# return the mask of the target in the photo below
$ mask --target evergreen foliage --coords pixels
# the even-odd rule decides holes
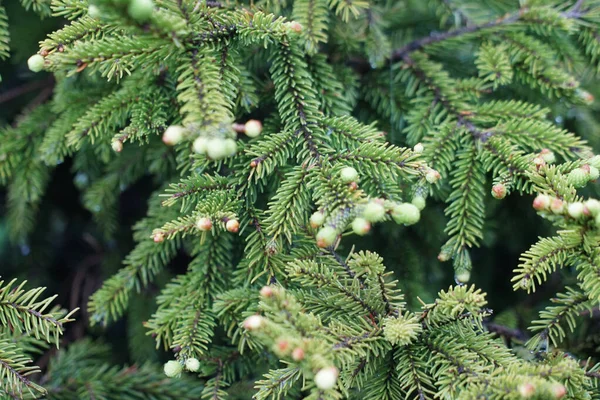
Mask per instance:
[[[122,194],[144,181],[152,187],[145,216],[133,226],[134,245],[119,267],[90,298],[85,313],[96,333],[127,317],[134,365],[122,367],[114,362],[109,346],[84,338],[53,355],[41,379],[32,380],[31,354],[45,343],[57,344],[72,313],[48,308],[54,298],[39,300],[42,291],[0,281],[0,390],[14,398],[82,399],[269,398],[343,399],[600,399],[600,367],[597,349],[598,327],[582,318],[596,315],[600,298],[600,204],[597,189],[586,186],[599,178],[598,142],[593,127],[593,80],[599,68],[600,0],[506,0],[362,0],[228,1],[192,0],[20,0],[24,8],[44,17],[60,18],[65,24],[42,40],[28,67],[53,74],[53,91],[25,107],[21,115],[0,128],[0,184],[6,187],[8,232],[13,243],[25,245],[39,227],[45,195],[51,192],[53,172],[64,163],[70,164],[83,207],[92,215],[99,240],[108,245],[122,238],[119,205]],[[492,316],[484,292],[468,282],[486,262],[478,248],[489,246],[495,231],[487,218],[503,206],[496,203],[510,195],[531,197],[537,214],[558,231],[525,249],[513,274],[514,291],[532,294],[554,277],[549,292],[559,291],[529,324],[528,335]],[[428,272],[426,255],[436,245],[440,262],[451,261],[455,286]],[[17,40],[8,34],[13,22],[0,2],[0,58],[6,59]],[[161,373],[152,345],[170,355]],[[444,212],[436,213],[435,204],[444,204]]]

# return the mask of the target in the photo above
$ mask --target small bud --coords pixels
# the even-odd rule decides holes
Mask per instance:
[[[451,253],[446,251],[442,251],[438,254],[437,258],[440,262],[444,262],[448,261],[451,257]]]
[[[559,199],[552,199],[551,202],[550,206],[550,210],[555,214],[562,214],[564,211],[565,206],[563,201]]]
[[[44,57],[38,54],[35,54],[29,58],[27,62],[28,66],[31,71],[36,73],[42,71],[44,68]]]
[[[518,390],[520,395],[525,398],[529,398],[533,396],[535,392],[535,387],[533,384],[529,383],[525,383],[520,385],[519,384]]]
[[[164,234],[160,232],[153,234],[153,239],[155,243],[160,243],[164,241]]]
[[[556,158],[554,153],[551,150],[547,149],[542,149],[542,152],[541,150],[540,155],[545,162],[549,164],[556,162]]]
[[[334,228],[330,226],[326,226],[318,231],[316,238],[317,242],[317,246],[323,248],[331,246],[337,238],[337,233]]]
[[[112,140],[111,146],[113,150],[114,151],[118,153],[122,151],[123,149],[123,143],[119,140],[114,140],[113,142]]]
[[[305,353],[303,349],[299,347],[296,347],[292,352],[292,359],[297,362],[302,361],[304,358],[305,357]]]
[[[226,230],[229,232],[233,233],[237,233],[239,230],[239,221],[235,219],[231,219],[227,221],[226,226]]]
[[[352,229],[355,234],[362,236],[366,234],[370,231],[371,227],[371,225],[366,219],[362,218],[356,218],[352,223]]]
[[[382,220],[385,216],[385,208],[378,202],[374,201],[370,201],[365,207],[362,212],[362,216],[369,222],[377,222]]]
[[[491,190],[492,196],[496,199],[501,199],[505,198],[507,193],[507,189],[505,185],[503,184],[497,184],[492,187],[492,192]]]
[[[358,189],[358,184],[355,182],[350,182],[348,186],[348,187],[350,191],[354,191]]]
[[[565,386],[559,383],[554,383],[552,386],[551,390],[553,394],[555,399],[560,399],[564,397],[567,393]]]
[[[457,272],[455,275],[455,282],[460,285],[461,285],[465,284],[469,282],[471,276],[470,271],[466,270],[462,270],[461,272]]]
[[[292,31],[296,33],[301,33],[303,29],[303,26],[299,23],[295,21],[291,21],[287,23],[287,27]]]
[[[197,138],[196,138],[193,143],[193,151],[198,154],[206,154],[207,150],[208,142],[208,138],[201,136]]]
[[[252,160],[250,163],[250,167],[252,168],[256,168],[258,164],[256,160]]]
[[[166,362],[163,367],[165,375],[170,378],[179,377],[183,369],[183,367],[181,363],[175,360],[171,360],[167,362]]]
[[[422,196],[418,195],[414,197],[413,197],[411,201],[411,205],[412,204],[420,211],[424,209],[426,205],[426,199]]]
[[[414,205],[409,203],[402,203],[394,207],[391,214],[395,222],[399,224],[410,225],[417,223],[420,219],[420,212],[418,208]]]
[[[275,346],[276,352],[280,355],[285,355],[289,352],[290,348],[290,344],[288,340],[284,339],[280,339],[276,341]]]
[[[548,195],[541,194],[537,196],[536,197],[533,202],[533,207],[534,209],[539,211],[547,209],[550,205],[551,203],[551,199]]]
[[[173,146],[179,143],[183,139],[184,135],[184,128],[180,126],[173,125],[168,127],[164,133],[162,139],[165,144],[169,146]]]
[[[89,17],[96,19],[97,19],[101,17],[101,12],[99,8],[97,6],[93,5],[89,5],[88,9],[88,13]]]
[[[211,220],[210,219],[205,217],[200,217],[202,218],[199,218],[196,224],[196,227],[201,231],[207,231],[211,230],[213,225]]]
[[[236,141],[230,138],[224,140],[223,145],[224,147],[225,157],[229,157],[234,156],[237,152],[237,145]]]
[[[433,184],[438,181],[441,177],[441,176],[438,171],[434,170],[430,170],[426,175],[426,179],[428,183]]]
[[[600,155],[596,155],[588,159],[587,161],[590,166],[594,166],[595,168],[600,169]]]
[[[585,186],[589,179],[589,169],[580,168],[576,168],[570,172],[567,176],[569,183],[575,187],[578,188]]]
[[[359,175],[355,168],[350,167],[344,167],[340,172],[340,177],[343,183],[349,183],[357,180]]]
[[[584,104],[591,105],[594,101],[594,96],[589,92],[585,90],[578,88],[576,91],[577,96],[582,100],[586,103]]]
[[[572,218],[576,219],[580,218],[583,214],[584,209],[584,205],[583,204],[579,202],[575,202],[568,205],[567,209],[568,213]]]
[[[260,291],[260,296],[267,298],[268,298],[272,297],[274,293],[273,289],[269,286],[263,286]]]
[[[337,368],[333,367],[327,367],[319,370],[315,376],[314,380],[317,387],[322,390],[329,390],[335,387],[337,380],[339,372]]]
[[[536,157],[533,160],[534,165],[538,168],[542,166],[546,165],[546,163],[544,159],[540,156]]]
[[[244,127],[244,131],[247,136],[251,138],[253,138],[257,137],[261,134],[263,127],[261,122],[257,120],[250,120],[245,123]]]
[[[225,140],[218,138],[213,138],[208,140],[207,146],[207,150],[206,152],[208,157],[213,160],[220,160],[228,156],[228,150]]]
[[[600,201],[599,201],[595,199],[588,199],[584,204],[589,214],[593,216],[600,214]]]
[[[420,143],[418,143],[414,146],[413,151],[414,152],[418,154],[422,153],[424,150],[424,146]]]
[[[264,324],[264,318],[258,315],[253,315],[247,318],[246,318],[243,324],[244,328],[249,331],[254,330],[261,328]]]
[[[128,11],[129,15],[134,19],[139,20],[137,21],[143,22],[150,18],[154,9],[154,4],[153,0],[130,0]]]
[[[589,168],[589,177],[588,177],[590,181],[594,181],[597,180],[600,175],[600,171],[595,167],[590,165]]]
[[[323,224],[325,220],[325,216],[322,212],[318,211],[314,213],[313,213],[310,218],[310,226],[315,229],[319,227]]]
[[[194,358],[188,358],[185,362],[185,366],[188,371],[193,372],[197,372],[200,368],[200,363],[198,359]]]

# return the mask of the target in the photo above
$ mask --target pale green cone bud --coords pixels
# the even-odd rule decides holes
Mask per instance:
[[[153,0],[131,0],[128,8],[128,12],[131,17],[141,22],[143,22],[149,19],[154,9],[154,4]]]
[[[284,357],[290,354],[292,350],[292,345],[293,339],[285,337],[281,337],[276,340],[276,341],[273,346],[273,350],[275,354],[276,354],[280,357]]]
[[[275,292],[271,286],[263,286],[260,291],[260,296],[267,298],[268,298],[272,297],[275,293]]]
[[[417,209],[421,211],[422,210],[426,207],[426,199],[422,196],[416,195],[418,196],[413,197],[411,201],[411,202]]]
[[[317,387],[322,390],[329,390],[334,388],[336,384],[339,372],[335,367],[322,368],[324,369],[319,370],[315,376],[314,380]]]
[[[559,383],[553,383],[551,390],[552,393],[554,397],[554,399],[560,399],[564,397],[567,393],[565,386]]]
[[[213,225],[211,220],[209,218],[203,217],[201,218],[199,218],[196,224],[196,227],[201,231],[207,231],[211,230]]]
[[[224,144],[223,143],[226,156],[234,156],[237,152],[237,144],[235,140],[231,139],[225,139]]]
[[[588,178],[589,178],[590,181],[594,181],[599,178],[600,174],[600,171],[595,167],[591,165],[590,164],[589,169],[590,169]]]
[[[340,172],[340,177],[343,183],[349,183],[357,180],[359,175],[355,168],[350,167],[344,167]]]
[[[322,212],[318,211],[314,213],[313,213],[310,218],[310,224],[312,228],[316,228],[322,226],[325,220],[325,216]]]
[[[248,137],[253,138],[257,137],[261,134],[263,127],[261,122],[257,120],[248,120],[244,126],[244,132]]]
[[[352,223],[352,229],[355,234],[362,236],[366,234],[370,231],[371,227],[371,224],[366,219],[362,218],[356,218]]]
[[[326,226],[319,230],[316,236],[317,246],[323,248],[331,246],[337,238],[337,233],[334,228],[330,226]]]
[[[101,17],[101,13],[100,9],[96,6],[94,5],[90,5],[88,8],[88,13],[89,17],[96,19],[98,19]]]
[[[173,146],[181,142],[184,136],[185,130],[183,127],[175,125],[168,127],[165,131],[163,135],[162,139],[165,144],[169,146]]]
[[[585,186],[589,179],[589,172],[588,172],[581,168],[577,168],[573,170],[567,175],[568,182],[574,186],[574,187],[579,188]]]
[[[556,162],[556,157],[554,153],[548,149],[543,149],[540,153],[540,155],[545,162],[549,164],[554,164],[552,163]]]
[[[193,145],[193,151],[198,154],[206,154],[207,150],[208,144],[209,139],[205,137],[199,137],[194,140]]]
[[[220,160],[224,158],[228,155],[227,150],[226,144],[224,140],[219,138],[213,138],[208,141],[207,146],[207,155],[210,159],[215,160]]]
[[[166,376],[171,378],[178,377],[180,376],[182,371],[183,371],[183,367],[181,363],[178,361],[173,360],[166,362],[164,365],[164,372]]]
[[[496,199],[501,199],[505,198],[507,193],[507,189],[505,185],[503,184],[497,184],[492,187],[492,192],[491,190],[492,196]]]
[[[564,202],[559,199],[555,198],[551,200],[550,208],[551,210],[554,214],[561,214],[564,212],[565,206]]]
[[[600,155],[596,155],[591,158],[587,160],[588,164],[598,169],[600,169]]]
[[[118,153],[122,151],[123,149],[123,143],[119,140],[115,140],[111,142],[111,146],[113,150],[114,151]]]
[[[264,326],[265,322],[264,318],[262,316],[258,315],[254,315],[250,316],[244,320],[243,325],[245,329],[250,331],[259,329]]]
[[[533,207],[534,209],[539,211],[547,209],[550,205],[552,200],[548,195],[541,194],[537,196],[536,197],[533,202]]]
[[[438,171],[434,170],[430,170],[426,175],[426,179],[428,183],[433,184],[437,182],[441,177],[440,173]]]
[[[36,73],[42,71],[44,68],[44,57],[38,54],[35,54],[29,58],[27,62],[28,66],[31,71]]]
[[[413,151],[418,154],[423,153],[424,149],[424,148],[423,144],[419,143],[418,143],[414,146]]]
[[[572,218],[577,219],[581,217],[583,215],[584,211],[584,206],[583,204],[579,202],[575,202],[568,205],[567,209],[568,213]]]
[[[534,385],[530,383],[523,383],[525,384],[521,384],[518,388],[519,393],[522,397],[526,399],[530,398],[534,395],[536,390]]]
[[[301,361],[305,358],[305,354],[304,349],[300,348],[302,347],[296,347],[292,352],[292,359],[297,362]]]
[[[188,371],[193,372],[197,372],[200,368],[200,363],[198,359],[194,358],[188,358],[185,362],[185,367]]]
[[[286,25],[290,31],[295,32],[293,33],[298,34],[302,32],[303,28],[301,24],[296,21],[289,21],[291,22],[287,22]]]
[[[420,212],[418,208],[414,205],[409,203],[403,203],[394,207],[392,211],[392,217],[396,223],[401,224],[408,225],[412,225],[418,222],[420,218]]]
[[[588,199],[584,204],[584,205],[589,213],[593,216],[599,215],[600,211],[600,201],[599,201],[595,199]]]
[[[370,201],[364,208],[362,212],[362,217],[370,222],[377,222],[382,220],[385,216],[385,209],[382,204],[376,203],[378,202]]]
[[[237,233],[239,230],[239,221],[235,219],[229,219],[226,223],[226,230],[229,232],[233,233]]]
[[[590,105],[593,104],[594,100],[594,96],[589,92],[580,88],[577,88],[575,92],[579,99],[580,98],[586,105]]]
[[[466,270],[462,270],[462,271],[455,273],[455,281],[457,284],[462,285],[468,283],[470,280],[471,275],[470,271]]]

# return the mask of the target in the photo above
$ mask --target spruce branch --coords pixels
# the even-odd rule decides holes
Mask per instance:
[[[429,45],[456,38],[461,36],[488,30],[492,31],[497,28],[507,25],[512,25],[521,22],[527,22],[529,18],[529,14],[530,8],[524,7],[513,13],[502,16],[494,20],[479,24],[469,25],[442,33],[434,33],[429,36],[417,39],[400,48],[393,51],[390,57],[390,62],[395,62],[403,60],[406,61],[410,53],[421,50]],[[580,19],[586,15],[587,11],[581,9],[583,1],[578,1],[571,9],[560,13],[560,17],[567,19]]]

